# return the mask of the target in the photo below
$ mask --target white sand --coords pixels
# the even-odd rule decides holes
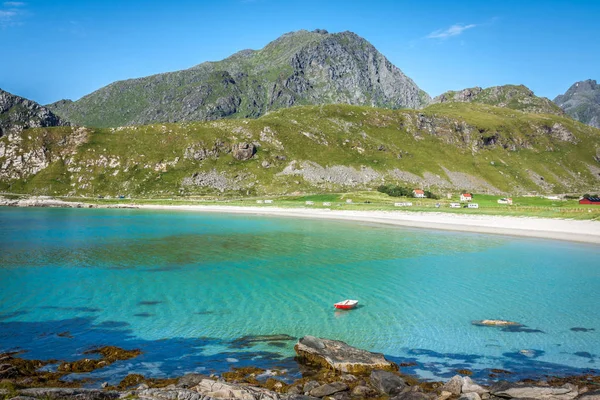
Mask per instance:
[[[326,219],[356,221],[422,228],[472,232],[544,238],[562,240],[600,244],[600,222],[587,220],[549,219],[526,217],[516,217],[464,214],[465,215],[435,212],[369,211],[350,211],[319,209],[263,207],[217,206],[186,205],[178,206],[142,205],[135,208],[144,209],[173,210],[226,213],[301,218]]]

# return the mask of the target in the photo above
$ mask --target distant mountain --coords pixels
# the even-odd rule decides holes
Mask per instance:
[[[559,95],[553,101],[564,110],[568,115],[581,122],[600,129],[600,87],[595,80],[586,80],[573,84],[564,95]]]
[[[172,122],[229,118],[256,118],[269,111],[296,105],[314,105],[341,103],[391,108],[419,108],[429,103],[430,97],[399,69],[388,60],[367,41],[351,32],[330,34],[322,29],[311,32],[302,30],[283,35],[260,50],[243,50],[220,62],[207,62],[186,70],[112,83],[76,101],[64,100],[48,105],[51,110],[77,124],[95,127],[111,127],[159,122]]]
[[[24,129],[38,127],[62,126],[69,124],[57,116],[48,109],[35,102],[12,94],[0,89],[0,137],[7,134],[12,131],[18,131]]]
[[[469,102],[478,103],[513,109],[529,113],[564,115],[563,111],[549,99],[542,97],[537,97],[530,89],[523,85],[504,85],[483,89],[479,87],[470,88],[459,91],[448,91],[433,99],[433,103],[464,102]]]

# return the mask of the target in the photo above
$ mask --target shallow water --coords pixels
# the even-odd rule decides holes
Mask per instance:
[[[156,377],[175,376],[189,371],[222,372],[233,366],[252,365],[287,368],[294,376],[293,340],[235,340],[247,336],[283,334],[296,338],[307,334],[341,340],[361,348],[381,352],[398,363],[417,363],[403,370],[425,378],[445,378],[464,368],[473,370],[479,379],[487,377],[492,367],[514,372],[510,379],[550,375],[576,374],[600,367],[600,313],[600,247],[555,241],[392,227],[349,222],[193,213],[126,210],[26,209],[0,208],[0,351],[22,349],[29,358],[77,359],[92,346],[107,344],[145,350],[141,357],[116,363],[92,374],[114,383],[132,371]],[[517,321],[527,326],[514,330],[473,326],[470,321],[492,318]],[[332,303],[347,298],[359,299],[361,307],[351,311],[334,311]]]

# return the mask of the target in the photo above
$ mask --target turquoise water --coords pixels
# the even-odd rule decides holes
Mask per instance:
[[[90,347],[107,344],[144,350],[142,357],[116,363],[92,374],[102,380],[117,381],[131,371],[157,377],[173,376],[192,371],[223,372],[233,366],[254,365],[288,369],[291,377],[298,372],[292,357],[294,340],[261,340],[254,336],[280,334],[296,338],[307,334],[341,340],[361,348],[381,352],[398,363],[411,363],[403,370],[429,379],[449,377],[461,368],[473,369],[475,377],[486,378],[493,367],[512,371],[511,379],[549,375],[577,374],[600,368],[600,247],[564,242],[490,235],[412,229],[346,222],[195,213],[121,210],[22,209],[0,208],[0,351],[23,349],[27,358],[79,359]],[[513,331],[471,325],[471,321],[491,318],[517,321],[527,326]],[[334,311],[332,303],[347,298],[359,299],[360,308],[350,311]]]

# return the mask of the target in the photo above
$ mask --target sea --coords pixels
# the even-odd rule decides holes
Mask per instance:
[[[399,227],[368,223],[201,212],[97,209],[0,208],[0,352],[17,351],[23,358],[69,360],[94,357],[85,352],[104,345],[143,350],[141,355],[86,374],[70,374],[65,379],[93,378],[86,384],[117,383],[130,372],[156,378],[176,377],[191,372],[219,374],[237,367],[252,366],[285,372],[284,379],[291,380],[301,376],[293,348],[298,338],[307,335],[344,341],[352,346],[379,353],[402,366],[400,371],[427,380],[444,380],[467,368],[480,382],[497,377],[510,380],[584,374],[600,370],[600,246],[563,241]],[[500,319],[518,322],[518,327],[476,326],[473,321]],[[332,304],[345,299],[358,299],[358,308],[348,311],[335,310]]]

